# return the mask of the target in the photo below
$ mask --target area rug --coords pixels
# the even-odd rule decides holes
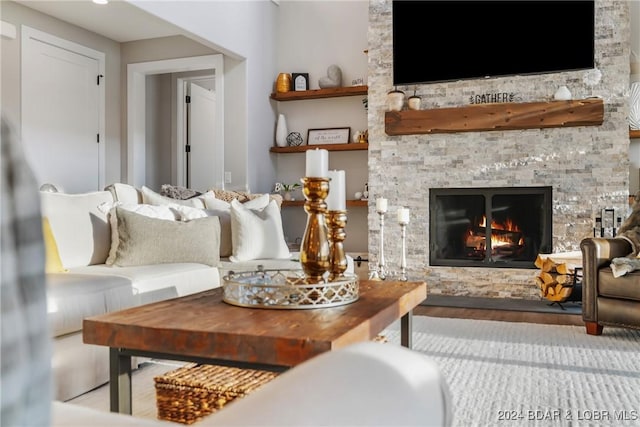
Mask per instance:
[[[447,380],[454,409],[454,426],[640,426],[640,330],[605,327],[602,336],[588,336],[583,327],[413,316],[413,348],[436,361]],[[395,324],[385,332],[390,342],[399,343],[399,326]]]
[[[440,366],[449,386],[455,426],[640,426],[640,330],[605,327],[602,336],[588,336],[583,327],[413,316],[413,348],[434,360]],[[155,362],[135,371],[133,381],[133,412],[136,417],[155,418],[155,397],[152,378],[176,367]],[[108,409],[108,387],[106,386],[74,399],[73,403],[104,410]],[[391,346],[400,343],[400,327],[397,321],[383,332]]]

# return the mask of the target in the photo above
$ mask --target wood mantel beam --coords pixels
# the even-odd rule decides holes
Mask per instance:
[[[604,119],[604,107],[603,100],[598,98],[591,98],[579,100],[521,103],[502,103],[478,104],[460,107],[424,110],[409,110],[385,113],[385,130],[388,135],[404,135],[509,130],[562,127],[581,126],[597,126],[602,124]]]

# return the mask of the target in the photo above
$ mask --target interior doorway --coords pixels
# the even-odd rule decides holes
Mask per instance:
[[[224,106],[224,78],[223,55],[213,55],[129,64],[127,68],[127,179],[127,183],[138,187],[145,185],[146,173],[145,154],[146,136],[146,105],[145,80],[147,75],[187,72],[201,70],[212,70],[216,104],[213,120],[215,124],[214,135],[216,156],[208,159],[210,169],[214,170],[215,176],[209,183],[208,187],[214,186],[222,188],[224,172]],[[183,85],[178,84],[175,108],[175,117],[176,123],[174,134],[172,174],[176,185],[186,186],[186,159],[184,145],[184,136],[186,132],[184,101],[186,94]]]

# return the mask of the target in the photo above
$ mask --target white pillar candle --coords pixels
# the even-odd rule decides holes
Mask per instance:
[[[315,149],[306,151],[306,177],[328,177],[328,151],[325,149],[319,149]]]
[[[388,203],[387,199],[381,197],[376,199],[376,211],[382,213],[386,213],[386,212],[388,208]]]
[[[328,170],[328,176],[330,180],[329,185],[329,193],[326,201],[328,210],[346,210],[346,202],[345,179],[345,170]]]
[[[402,207],[398,209],[397,214],[397,218],[399,223],[404,224],[408,224],[410,219],[410,213],[408,208],[402,208]]]

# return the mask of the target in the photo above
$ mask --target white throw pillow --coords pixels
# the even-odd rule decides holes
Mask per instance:
[[[108,257],[104,263],[108,265],[113,265],[115,260],[118,248],[119,240],[117,216],[115,210],[117,206],[126,211],[132,212],[152,218],[169,220],[174,221],[179,219],[179,215],[168,205],[161,206],[157,206],[146,204],[128,204],[120,202],[112,202],[99,205],[99,209],[103,212],[106,208],[109,213],[109,221],[111,228],[111,245]]]
[[[239,262],[257,259],[283,259],[292,257],[284,238],[280,209],[275,201],[271,201],[264,209],[252,209],[248,206],[233,200],[231,204],[231,222],[233,251],[230,261]]]
[[[142,196],[142,200],[144,204],[159,205],[175,204],[193,207],[202,209],[206,207],[204,202],[210,199],[215,199],[215,195],[211,191],[197,197],[185,200],[175,199],[164,196],[156,192],[145,186],[142,186],[141,190]]]

